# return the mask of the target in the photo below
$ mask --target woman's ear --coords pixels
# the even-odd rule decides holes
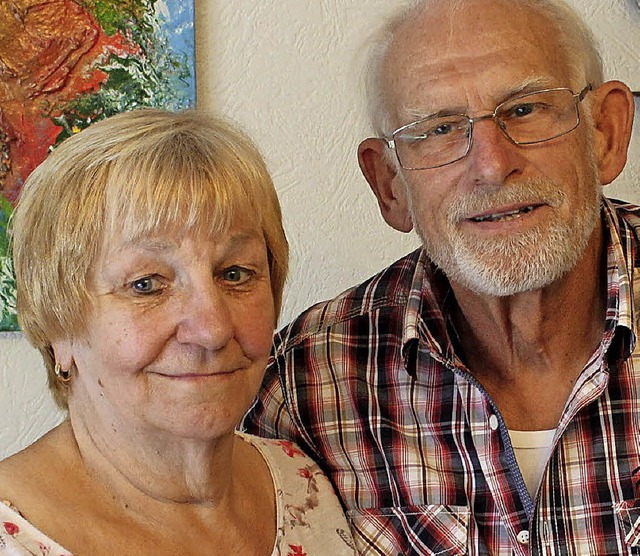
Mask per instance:
[[[592,112],[594,129],[595,153],[601,185],[606,185],[610,183],[620,174],[626,163],[627,157],[627,151],[631,136],[635,106],[632,92],[624,83],[617,81],[607,81],[594,91],[595,99],[592,105]]]
[[[378,201],[381,213],[385,221],[396,230],[403,232],[409,232],[413,229],[409,208],[406,189],[402,181],[402,176],[398,175],[397,168],[388,160],[386,151],[387,147],[381,138],[368,138],[361,142],[358,148],[358,159],[361,170]]]
[[[73,343],[71,339],[66,339],[52,342],[52,346],[55,362],[60,365],[63,370],[67,371],[71,369],[75,363],[73,355]]]

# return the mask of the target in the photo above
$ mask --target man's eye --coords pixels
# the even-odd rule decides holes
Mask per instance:
[[[452,132],[452,126],[449,124],[440,124],[432,129],[429,133],[429,135],[439,136],[446,135]]]
[[[452,133],[453,129],[452,125],[448,123],[441,123],[427,129],[415,130],[403,134],[398,138],[408,143],[414,143],[430,139],[436,137],[442,137]]]
[[[162,289],[163,285],[161,281],[156,277],[152,276],[147,276],[135,280],[131,283],[131,287],[136,293],[143,294],[151,294],[156,292]]]
[[[520,118],[529,115],[535,111],[535,106],[532,104],[520,104],[512,108],[510,112],[511,112],[512,117]]]

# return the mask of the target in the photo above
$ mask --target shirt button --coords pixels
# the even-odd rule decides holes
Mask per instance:
[[[498,419],[496,415],[492,414],[489,418],[489,424],[490,428],[494,431],[498,429],[499,425]]]
[[[523,545],[527,545],[529,542],[530,535],[528,530],[523,530],[518,533],[517,538],[518,542]]]

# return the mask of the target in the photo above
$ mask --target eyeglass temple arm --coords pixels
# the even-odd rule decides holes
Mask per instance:
[[[578,98],[579,103],[580,102],[586,97],[587,93],[593,90],[593,87],[591,83],[588,83],[583,90],[579,92],[577,96]]]

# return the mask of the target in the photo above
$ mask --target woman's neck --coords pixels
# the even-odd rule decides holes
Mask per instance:
[[[72,408],[70,412],[69,431],[77,447],[78,455],[88,475],[101,485],[108,485],[109,494],[131,507],[135,506],[138,498],[146,507],[151,499],[168,504],[177,503],[202,504],[209,506],[224,504],[233,496],[235,473],[239,470],[234,453],[237,441],[233,431],[223,437],[207,441],[178,438],[151,430],[125,429],[113,423],[108,428],[97,426],[89,420],[74,415]]]
[[[74,424],[66,421],[27,449],[6,461],[0,469],[0,483],[3,487],[3,495],[10,499],[31,523],[73,553],[101,556],[114,553],[171,555],[176,554],[228,554],[240,547],[240,553],[271,554],[276,533],[275,492],[269,468],[259,452],[239,437],[228,439],[235,444],[227,449],[219,441],[209,453],[214,460],[210,465],[203,461],[205,450],[186,452],[176,458],[175,447],[167,445],[159,449],[149,444],[141,445],[138,459],[130,455],[130,442],[114,445],[104,442],[97,445],[76,419]],[[178,467],[181,461],[185,461],[185,468],[173,477],[170,470]],[[199,465],[203,465],[204,472],[192,473]],[[69,527],[80,518],[84,525]]]

